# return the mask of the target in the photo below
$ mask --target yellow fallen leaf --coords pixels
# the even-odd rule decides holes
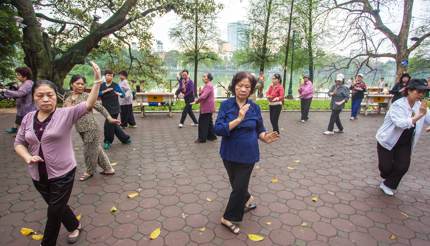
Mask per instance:
[[[279,181],[276,177],[274,178],[272,178],[271,183],[278,183]]]
[[[304,222],[300,225],[303,227],[307,227],[308,225],[308,223]]]
[[[131,199],[136,197],[140,194],[138,192],[132,192],[128,193],[128,198],[129,198]]]
[[[259,168],[260,170],[260,166],[259,166],[254,167],[258,170]]]
[[[268,225],[271,225],[273,223],[269,221],[265,223]]]
[[[288,166],[287,168],[290,170],[294,170],[296,168]]]
[[[200,232],[204,232],[206,229],[207,228],[203,227],[199,229]]]
[[[119,163],[116,162],[111,162],[111,166],[115,166]]]
[[[76,216],[76,218],[79,222],[81,220],[82,216],[81,214],[80,214]]]
[[[316,196],[313,196],[312,199],[313,202],[316,202],[320,199]]]
[[[39,241],[43,239],[43,235],[39,234],[35,234],[33,235],[32,236],[33,241],[34,240],[38,240]]]
[[[208,198],[205,199],[209,202],[212,202],[212,199],[208,197]]]
[[[150,235],[150,239],[153,240],[157,239],[161,232],[161,229],[159,228],[155,229]]]
[[[23,228],[25,227],[21,228],[20,232],[23,236],[27,236],[35,232],[34,231],[34,230],[30,228]]]
[[[409,218],[409,217],[406,213],[402,212],[400,212],[401,214],[407,218]]]
[[[300,163],[300,160],[296,160],[293,162],[297,163]]]
[[[389,239],[392,240],[396,240],[397,238],[397,236],[393,234],[391,235],[390,235]]]
[[[112,213],[114,213],[118,211],[118,209],[114,206],[113,206],[110,211]]]
[[[256,234],[248,234],[248,238],[252,241],[259,242],[257,241],[261,241],[265,238],[263,236]]]

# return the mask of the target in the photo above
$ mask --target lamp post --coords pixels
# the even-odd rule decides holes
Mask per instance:
[[[293,73],[294,55],[294,47],[296,31],[294,30],[293,29],[292,43],[291,41],[292,45],[291,61],[290,70],[290,78],[288,92],[287,99],[293,99],[292,90],[292,85]]]

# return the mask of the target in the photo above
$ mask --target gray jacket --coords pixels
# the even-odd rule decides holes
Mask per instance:
[[[338,85],[340,86],[333,85],[330,89],[328,93],[329,93],[329,97],[331,92],[335,92],[335,95],[331,96],[332,97],[331,100],[330,109],[335,110],[341,110],[343,109],[346,102],[348,101],[349,97],[349,89],[344,85]],[[339,102],[343,100],[345,100],[345,102],[340,105],[337,105],[336,102]]]

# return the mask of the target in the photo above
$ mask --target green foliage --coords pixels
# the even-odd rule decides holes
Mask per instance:
[[[1,42],[0,47],[0,76],[1,80],[9,79],[13,79],[15,75],[14,71],[15,63],[15,58],[17,55],[17,51],[16,47],[20,39],[20,32],[16,24],[14,17],[17,14],[14,9],[8,1],[2,1],[0,4],[0,38]]]

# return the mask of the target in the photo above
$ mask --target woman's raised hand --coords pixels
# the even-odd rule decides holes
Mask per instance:
[[[101,71],[99,67],[95,62],[91,61],[92,68],[93,70],[95,83],[101,83]]]

